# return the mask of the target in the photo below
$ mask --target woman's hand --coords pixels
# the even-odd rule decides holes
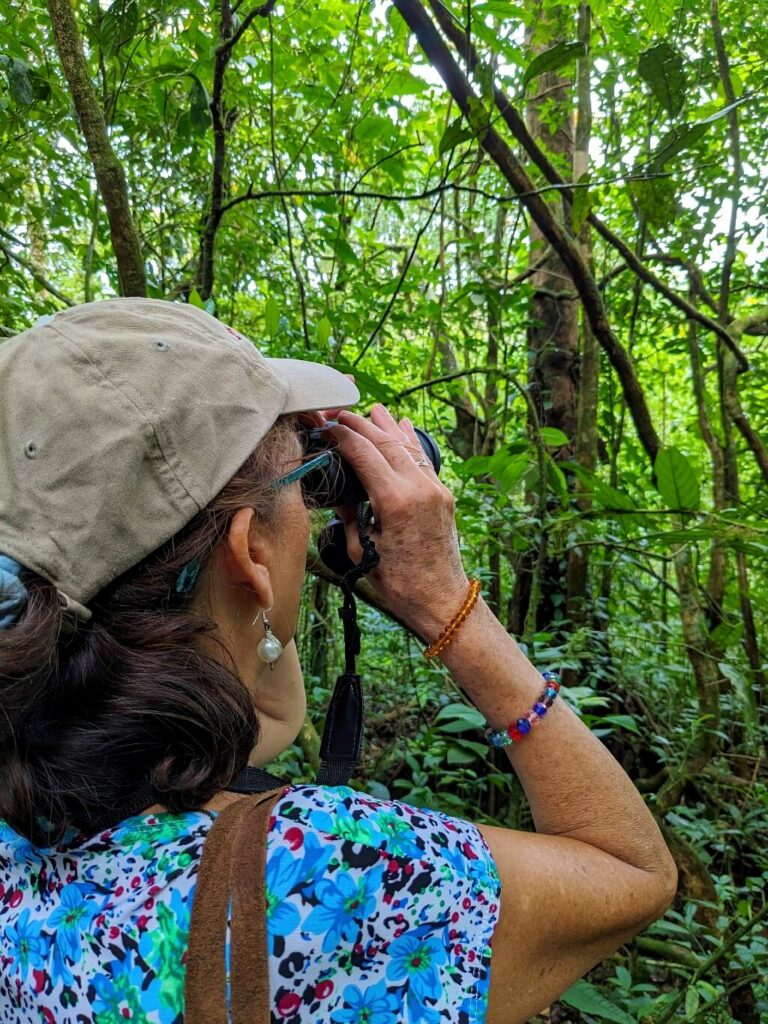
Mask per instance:
[[[379,566],[366,576],[391,612],[429,642],[434,641],[459,608],[467,595],[468,581],[462,566],[454,516],[455,502],[452,494],[440,480],[426,457],[410,422],[402,419],[399,425],[382,405],[375,405],[368,419],[343,410],[338,416],[339,425],[331,428],[342,456],[351,464],[365,487],[371,501],[374,517],[371,533],[381,560]],[[345,522],[349,556],[357,563],[362,557],[354,509],[344,509],[339,512]]]

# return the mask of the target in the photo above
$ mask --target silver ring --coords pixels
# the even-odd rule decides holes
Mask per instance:
[[[416,463],[417,466],[429,467],[432,464],[427,460],[421,459],[423,460],[417,460]]]

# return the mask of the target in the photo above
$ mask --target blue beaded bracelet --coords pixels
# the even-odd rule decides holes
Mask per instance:
[[[484,735],[489,744],[494,747],[505,747],[524,738],[531,730],[546,714],[558,695],[560,688],[559,676],[554,672],[546,671],[541,673],[546,685],[544,690],[527,715],[510,724],[506,729],[496,730],[489,727],[485,731]]]

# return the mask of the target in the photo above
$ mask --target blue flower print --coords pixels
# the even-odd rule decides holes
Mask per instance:
[[[398,1024],[398,1013],[399,1001],[395,995],[387,991],[386,982],[382,980],[374,986],[362,990],[353,984],[344,989],[344,1007],[335,1011],[330,1018],[335,1024]]]
[[[82,955],[81,935],[88,930],[92,920],[100,911],[100,907],[96,901],[88,898],[92,891],[92,886],[86,885],[68,884],[63,887],[59,895],[61,905],[51,914],[48,920],[49,927],[55,931],[57,950],[62,959],[74,964],[78,963]]]
[[[415,841],[416,835],[410,825],[393,811],[379,812],[374,819],[376,827],[382,834],[386,851],[394,856],[407,856],[417,859],[421,857],[422,853]]]
[[[19,917],[15,926],[11,925],[6,927],[4,931],[4,936],[6,948],[5,955],[13,958],[13,969],[25,976],[30,967],[35,968],[42,968],[48,951],[48,940],[42,934],[42,924],[35,921],[30,921],[30,910],[26,909]]]
[[[375,911],[378,890],[381,884],[383,869],[367,871],[357,882],[347,873],[342,871],[333,879],[321,880],[313,890],[318,902],[304,923],[304,929],[311,933],[326,933],[322,946],[323,952],[329,952],[339,945],[341,940],[352,941],[358,934],[361,920],[370,916]]]
[[[269,936],[285,936],[297,928],[301,916],[295,906],[287,901],[287,897],[302,876],[302,859],[294,860],[286,847],[280,847],[272,854],[268,861],[265,889],[267,916],[267,928]]]
[[[426,999],[437,1000],[441,994],[440,976],[438,967],[446,963],[447,957],[444,946],[437,938],[421,936],[416,933],[406,933],[393,941],[389,949],[389,963],[386,974],[391,981],[409,982],[409,996],[419,1001]]]
[[[313,826],[319,831],[351,843],[372,846],[378,845],[375,837],[372,822],[363,818],[357,818],[342,803],[335,808],[333,815],[321,810],[311,812],[310,819]]]
[[[0,844],[9,846],[13,851],[13,859],[16,863],[23,864],[38,862],[42,862],[42,858],[38,849],[26,838],[19,835],[4,821],[0,819]]]

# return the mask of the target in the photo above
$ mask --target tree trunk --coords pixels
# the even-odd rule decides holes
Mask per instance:
[[[594,470],[597,458],[597,420],[599,365],[599,348],[583,312],[581,317],[577,407],[577,429],[575,441],[575,457],[580,465],[590,471]],[[573,182],[583,181],[589,170],[589,147],[592,119],[590,81],[591,59],[590,53],[591,13],[588,4],[582,4],[579,11],[579,39],[586,46],[586,55],[577,62],[577,117],[573,157]],[[566,614],[574,629],[585,625],[589,618],[588,593],[589,547],[575,546],[568,551],[566,582]],[[591,265],[591,241],[589,224],[585,222],[580,233],[580,240],[586,262]],[[574,488],[577,507],[585,512],[591,505],[589,499],[578,493],[583,490],[579,480],[574,480]]]
[[[122,165],[111,147],[104,116],[89,75],[71,0],[47,0],[57,50],[91,160],[99,189],[107,213],[112,243],[115,254],[121,294],[127,296],[146,296],[146,277],[139,236],[131,212],[126,178]]]

